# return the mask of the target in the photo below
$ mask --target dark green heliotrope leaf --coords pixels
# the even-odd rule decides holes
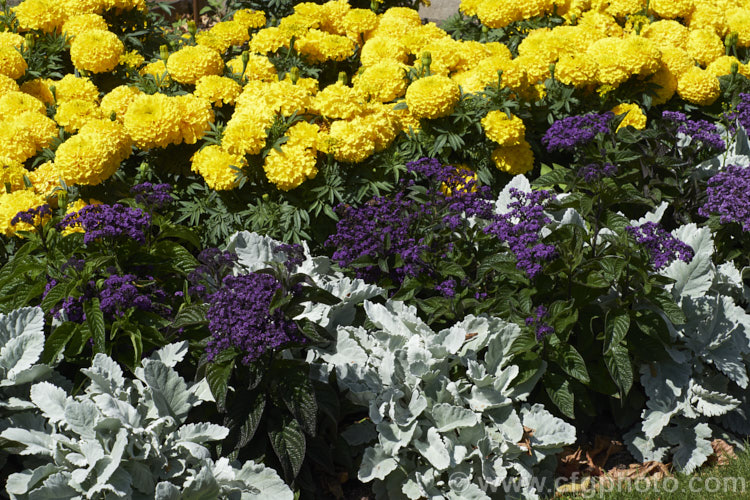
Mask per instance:
[[[305,363],[278,361],[274,369],[278,370],[275,387],[277,394],[291,414],[297,419],[306,433],[310,435],[315,435],[316,429],[318,408],[314,388],[308,376],[309,366]]]
[[[565,375],[551,371],[547,371],[543,377],[543,384],[548,395],[553,402],[565,416],[571,419],[575,419],[575,412],[574,408],[575,398],[570,386],[570,382]]]
[[[77,324],[70,322],[66,322],[53,330],[51,334],[47,338],[45,342],[44,351],[42,357],[42,362],[47,363],[53,362],[64,349],[80,328]]]
[[[608,352],[603,353],[606,365],[611,376],[617,385],[620,391],[620,395],[622,399],[626,396],[633,384],[633,372],[628,349],[620,344],[612,345]]]
[[[234,359],[217,362],[210,362],[206,365],[205,374],[210,389],[220,411],[224,411],[226,403],[226,397],[228,389],[228,381],[234,365]]]
[[[105,339],[106,335],[104,317],[100,306],[100,302],[98,298],[94,298],[84,303],[84,310],[86,314],[86,323],[90,331],[91,337],[94,343],[94,353],[105,353]]]
[[[276,418],[270,418],[268,434],[273,448],[281,464],[287,482],[292,482],[299,472],[302,466],[304,460],[306,449],[306,439],[302,428],[297,420],[290,415],[284,413],[273,416]]]
[[[620,344],[627,334],[630,324],[630,317],[626,311],[611,311],[607,314],[605,328],[604,353],[609,352],[613,346],[621,345]]]
[[[565,343],[561,343],[551,349],[552,358],[556,364],[562,368],[567,374],[579,380],[584,383],[588,383],[590,379],[586,368],[586,364],[583,358],[577,350],[572,345]]]
[[[184,305],[177,313],[171,326],[174,328],[180,328],[202,324],[207,322],[206,314],[210,305],[201,303],[201,304]]]

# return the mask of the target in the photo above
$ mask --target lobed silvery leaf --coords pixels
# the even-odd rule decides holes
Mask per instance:
[[[673,296],[679,300],[682,296],[693,297],[703,297],[712,286],[716,272],[712,259],[714,252],[714,246],[710,229],[705,227],[698,229],[695,223],[682,226],[673,232],[674,236],[690,246],[694,252],[694,257],[689,263],[681,260],[675,260],[660,273],[675,280],[672,289]]]
[[[723,415],[738,407],[740,403],[740,401],[727,394],[708,390],[698,384],[692,384],[690,389],[691,393],[691,402],[697,411],[708,417]]]
[[[522,175],[515,175],[505,186],[499,195],[495,203],[495,214],[506,214],[509,210],[509,204],[513,202],[514,200],[510,193],[511,188],[526,193],[533,192],[529,181],[527,177]]]
[[[69,398],[65,390],[47,382],[40,382],[31,387],[30,394],[31,401],[51,423],[56,423],[62,421],[65,415],[65,408]]]
[[[700,423],[693,428],[686,428],[682,426],[670,427],[664,430],[664,437],[671,445],[675,446],[673,457],[674,465],[680,470],[687,474],[691,474],[694,470],[705,462],[709,456],[713,454],[713,449],[710,442],[712,432],[707,423]]]
[[[91,382],[86,390],[91,394],[104,393],[117,397],[125,385],[125,380],[123,372],[120,366],[114,360],[101,353],[99,353],[94,356],[91,367],[87,369],[82,369],[81,372],[89,378]]]
[[[247,231],[241,231],[229,237],[226,250],[236,253],[238,266],[235,270],[235,274],[244,274],[253,272],[267,267],[267,263],[272,262],[285,262],[286,258],[282,253],[275,251],[276,247],[282,243],[270,237]]]
[[[183,341],[181,342],[169,344],[155,351],[149,358],[153,360],[158,360],[168,367],[172,368],[184,359],[188,352],[189,345],[188,341]]]

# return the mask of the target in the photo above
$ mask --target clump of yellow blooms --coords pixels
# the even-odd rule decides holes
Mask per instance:
[[[433,75],[419,79],[411,84],[406,91],[406,103],[411,113],[418,118],[428,118],[432,119],[446,116],[452,113],[453,110],[460,98],[460,92],[459,85],[448,77],[439,75]]]
[[[20,91],[20,88],[15,80],[5,75],[0,74],[0,96],[4,95],[10,92],[16,91]]]
[[[609,110],[616,115],[625,115],[625,116],[618,126],[617,130],[629,126],[633,127],[640,130],[645,129],[647,118],[642,109],[637,104],[631,103],[622,103]]]
[[[179,108],[171,97],[161,94],[148,95],[143,94],[135,97],[129,106],[125,114],[123,123],[128,133],[132,138],[136,146],[141,149],[164,148],[171,144],[176,144],[180,142],[181,135],[179,125],[180,121]]]
[[[270,151],[265,160],[263,167],[265,173],[269,181],[277,186],[277,188],[286,191],[296,188],[306,180],[314,178],[318,172],[316,165],[317,161],[317,143],[318,129],[315,125],[305,122],[300,122],[292,126],[287,132],[288,140],[281,148],[281,152],[274,149]]]
[[[70,54],[72,62],[77,69],[87,71],[94,73],[102,73],[111,71],[119,64],[120,58],[124,52],[124,45],[114,33],[99,29],[91,29],[77,35],[71,44]]]
[[[194,46],[187,46],[169,55],[166,64],[166,68],[171,78],[178,82],[188,84],[194,84],[202,77],[208,75],[220,75],[224,68],[224,63],[219,52],[213,49],[199,45]]]
[[[519,144],[524,140],[525,134],[525,126],[522,120],[513,114],[509,116],[504,112],[495,110],[489,112],[481,121],[482,126],[488,139],[492,140],[501,146],[510,146]]]
[[[215,190],[231,190],[237,186],[237,177],[238,169],[243,168],[246,164],[244,156],[227,152],[217,145],[209,145],[195,153],[191,159],[192,164],[191,169],[202,176],[206,182],[208,186]]]
[[[108,27],[104,18],[100,15],[93,13],[86,14],[81,14],[70,17],[62,26],[62,32],[72,38],[87,31],[96,29],[97,30],[107,31]]]
[[[102,114],[101,110],[97,104],[93,102],[81,99],[75,99],[63,102],[56,108],[55,121],[64,128],[66,132],[72,133],[78,130],[89,121],[102,118]]]
[[[114,174],[119,167],[120,163],[130,156],[132,141],[124,126],[118,122],[109,120],[94,120],[89,122],[80,129],[79,133],[71,137],[58,147],[55,153],[54,167],[67,184],[75,184],[94,185],[99,184]]]
[[[518,175],[523,174],[529,171],[533,168],[534,157],[529,143],[524,140],[520,144],[512,146],[499,147],[494,150],[491,156],[492,159],[498,169],[511,175]]]
[[[112,90],[103,97],[100,104],[100,108],[104,117],[109,118],[113,113],[116,119],[122,123],[128,108],[137,96],[143,94],[138,88],[126,85],[120,85]]]
[[[710,73],[697,67],[692,67],[680,76],[678,80],[677,92],[681,98],[693,104],[701,106],[707,106],[713,104],[720,95],[720,85],[718,79]]]
[[[202,76],[196,83],[194,95],[208,99],[211,103],[217,107],[221,107],[225,104],[234,105],[235,101],[242,91],[242,87],[235,81],[230,78],[214,75]]]
[[[24,75],[28,66],[20,52],[14,46],[0,46],[0,75],[4,75],[15,80]]]

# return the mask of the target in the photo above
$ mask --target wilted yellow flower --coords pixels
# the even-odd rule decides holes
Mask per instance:
[[[171,77],[180,83],[195,84],[200,77],[208,75],[220,75],[224,68],[224,63],[219,53],[212,49],[199,45],[197,46],[187,46],[171,54],[167,60],[166,67]]]
[[[70,54],[72,62],[77,69],[97,73],[108,72],[112,70],[119,64],[120,58],[124,52],[124,45],[114,33],[108,31],[97,29],[93,29],[77,35],[71,44]]]
[[[704,70],[697,67],[692,67],[682,74],[678,75],[678,82],[677,91],[680,97],[689,102],[701,106],[707,106],[713,104],[720,95],[720,85],[717,78]]]
[[[513,114],[509,117],[504,111],[492,110],[480,121],[488,138],[502,146],[509,146],[518,144],[525,139],[525,126],[522,120]]]
[[[208,75],[200,78],[196,83],[196,87],[194,93],[196,96],[204,98],[208,100],[217,107],[222,107],[223,104],[234,105],[236,98],[240,95],[242,88],[238,83],[230,78],[214,75]]]
[[[218,145],[210,145],[195,153],[191,159],[191,170],[200,174],[211,189],[218,190],[231,190],[237,186],[237,170],[246,166],[246,162],[243,156],[239,155],[235,155],[223,150]]]
[[[0,75],[5,75],[15,80],[24,75],[28,66],[22,55],[16,48],[9,46],[0,46]]]
[[[407,69],[405,65],[391,61],[383,61],[370,66],[356,76],[353,82],[355,91],[367,99],[373,99],[379,102],[389,102],[401,97],[406,93],[407,87],[407,78],[406,80]]]
[[[20,91],[19,87],[15,80],[5,75],[0,74],[0,96],[4,95],[9,92]]]
[[[20,212],[29,210],[43,205],[47,202],[44,197],[37,194],[32,190],[24,190],[26,189],[0,194],[0,232],[6,236],[12,236],[18,231],[30,231],[34,229],[32,225],[24,222],[20,222],[15,225],[11,224],[12,219]]]
[[[149,149],[157,147],[164,148],[171,144],[178,144],[181,138],[179,108],[171,98],[162,94],[147,95],[143,94],[136,97],[127,109],[124,118],[124,125],[137,147],[141,149]]]
[[[179,114],[180,118],[179,125],[180,133],[183,141],[188,144],[194,144],[210,129],[210,125],[214,120],[214,114],[210,103],[207,99],[190,94],[173,97],[174,102],[179,109]]]
[[[90,101],[78,99],[62,102],[57,108],[55,116],[55,121],[69,133],[73,133],[79,129],[86,123],[91,120],[103,118],[99,106],[95,103]]]
[[[102,16],[92,13],[87,14],[82,14],[73,16],[67,19],[63,25],[62,32],[69,37],[72,38],[84,32],[96,29],[98,30],[107,31],[108,27],[106,22]]]
[[[637,129],[641,130],[645,128],[647,119],[641,108],[637,104],[631,103],[621,103],[609,110],[616,115],[625,115],[625,117],[618,127],[617,130],[624,127],[631,126]]]
[[[118,122],[122,123],[126,112],[129,106],[137,96],[143,94],[137,87],[133,87],[126,85],[120,85],[112,90],[102,98],[100,107],[104,118],[110,118],[113,112]]]
[[[497,168],[502,171],[512,175],[516,175],[523,174],[529,171],[533,168],[534,157],[529,143],[524,141],[517,145],[505,147],[499,147],[494,150],[491,157]]]
[[[408,88],[406,92],[406,102],[409,109],[414,116],[418,118],[437,118],[450,115],[458,102],[460,98],[460,92],[458,84],[446,76],[433,75],[418,80],[412,83]]]

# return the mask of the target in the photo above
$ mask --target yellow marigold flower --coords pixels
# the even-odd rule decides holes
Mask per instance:
[[[6,184],[10,185],[11,191],[21,190],[26,188],[24,180],[24,176],[28,176],[29,172],[24,168],[22,164],[18,162],[0,161],[0,185],[2,188],[0,192],[4,193]]]
[[[84,32],[96,29],[97,30],[107,31],[108,27],[106,22],[102,16],[92,13],[72,16],[66,20],[62,27],[62,32],[69,37],[72,38]]]
[[[216,190],[230,190],[237,187],[237,170],[246,166],[246,162],[243,156],[239,155],[235,155],[225,151],[216,145],[210,145],[195,153],[191,159],[191,170],[201,175],[210,188]]]
[[[625,115],[625,117],[616,130],[629,126],[631,126],[637,129],[641,130],[645,128],[647,119],[641,108],[637,104],[631,103],[621,103],[609,110],[616,115]]]
[[[375,150],[375,144],[372,138],[369,137],[360,120],[355,119],[351,121],[341,120],[333,122],[330,127],[328,152],[332,154],[336,160],[349,163],[359,163],[372,155]]]
[[[696,3],[694,10],[688,18],[688,25],[691,30],[702,29],[706,28],[712,30],[723,38],[729,31],[729,26],[725,10],[718,6],[708,3]]]
[[[724,44],[720,37],[711,29],[700,29],[693,30],[689,33],[687,45],[687,51],[695,60],[698,64],[704,67],[725,54]]]
[[[433,41],[427,44],[418,55],[418,59],[422,58],[425,52],[429,52],[431,57],[431,72],[434,74],[443,74],[447,75],[456,70],[462,64],[461,53],[461,49],[462,43],[448,37]]]
[[[122,123],[126,112],[129,106],[137,96],[143,94],[137,87],[133,87],[126,85],[120,85],[112,90],[102,98],[100,107],[105,118],[110,118],[113,112],[118,122]]]
[[[552,11],[553,2],[550,0],[526,0],[519,3],[523,18],[528,19],[535,17],[540,17]]]
[[[604,6],[605,12],[619,19],[623,19],[640,11],[645,8],[647,3],[646,0],[612,0],[605,2],[609,4]]]
[[[167,60],[166,66],[171,78],[181,83],[190,84],[195,84],[200,77],[208,75],[220,75],[224,68],[224,63],[219,53],[212,49],[200,45],[196,46],[187,46],[171,54]]]
[[[25,73],[28,66],[22,55],[16,48],[8,46],[0,46],[0,75],[5,75],[15,80],[23,76]]]
[[[379,152],[387,148],[393,141],[401,129],[399,116],[389,106],[374,102],[368,104],[364,114],[353,119],[359,124],[361,130],[365,133],[366,137],[372,141],[374,145],[374,152]]]
[[[0,96],[4,95],[10,92],[20,91],[19,87],[15,80],[5,75],[0,74]]]
[[[346,35],[356,42],[361,42],[361,36],[375,29],[378,24],[378,19],[376,14],[370,9],[350,9],[344,17],[343,20],[343,25]]]
[[[70,17],[78,15],[92,13],[101,14],[107,8],[113,7],[113,0],[57,0],[61,5],[66,17]]]
[[[210,129],[210,125],[214,120],[214,114],[210,103],[207,99],[190,94],[173,97],[174,102],[179,109],[179,114],[180,118],[179,125],[180,133],[183,141],[188,144],[194,144],[204,136],[205,132]]]
[[[407,78],[406,80],[407,68],[402,64],[391,61],[384,61],[372,65],[368,67],[354,78],[354,91],[362,96],[366,99],[373,99],[379,102],[389,102],[399,98],[405,95],[407,88]]]
[[[167,71],[166,65],[163,60],[158,60],[145,65],[140,71],[141,75],[151,75],[161,86],[165,86],[169,84],[170,80],[169,75]]]
[[[10,117],[28,111],[32,111],[37,113],[46,114],[46,107],[41,101],[23,92],[11,91],[0,97],[0,117]]]
[[[65,14],[63,6],[59,0],[26,0],[11,9],[17,19],[22,30],[40,30],[47,33],[51,33],[57,30],[62,25],[65,20]]]
[[[101,119],[99,120],[93,120],[84,125],[79,131],[79,135],[94,137],[103,143],[105,147],[106,154],[111,160],[117,166],[131,155],[132,151],[133,141],[122,124],[118,122],[107,119]]]
[[[666,19],[685,18],[691,14],[693,7],[693,0],[650,0],[649,5],[649,11],[653,14]]]
[[[418,119],[413,116],[407,108],[394,109],[396,104],[392,104],[391,107],[393,115],[397,120],[397,125],[400,130],[408,134],[411,130],[417,132],[420,128],[420,123]]]
[[[246,30],[251,28],[255,29],[263,27],[266,25],[266,18],[264,12],[250,9],[242,9],[234,12],[233,20],[245,26]]]
[[[590,10],[583,13],[578,21],[577,27],[585,32],[596,35],[596,38],[605,37],[622,37],[625,32],[614,17],[604,12],[599,12]]]
[[[246,77],[250,80],[256,80],[270,82],[277,81],[278,77],[276,68],[267,57],[255,54],[248,54],[248,61],[244,74],[242,74],[243,64],[241,56],[238,56],[230,60],[227,65],[233,73]]]
[[[689,102],[701,106],[707,106],[716,101],[720,94],[720,85],[717,78],[704,70],[697,67],[693,67],[678,76],[678,82],[677,91],[680,97]]]
[[[71,44],[70,54],[72,62],[77,69],[97,73],[108,72],[112,70],[119,64],[120,58],[124,52],[124,45],[114,33],[108,31],[97,29],[93,29],[77,35]]]
[[[328,86],[316,95],[312,102],[311,107],[311,112],[333,119],[349,119],[362,112],[363,107],[356,92],[353,88],[347,86],[340,82],[337,82]]]
[[[270,52],[275,52],[282,47],[288,47],[290,38],[287,34],[277,27],[270,27],[259,30],[252,38],[248,47],[250,51],[259,54],[267,54]]]
[[[35,141],[29,130],[24,129],[21,125],[12,120],[2,122],[0,129],[0,162],[11,163],[22,163],[33,156],[37,150]]]
[[[55,94],[58,103],[78,99],[92,101],[98,101],[99,97],[99,91],[89,78],[83,77],[77,77],[72,74],[67,74],[61,80],[55,81],[46,81],[48,86],[55,85]]]
[[[37,194],[32,190],[19,190],[0,195],[0,232],[8,237],[12,236],[18,231],[31,231],[35,228],[28,223],[20,222],[16,225],[12,225],[11,221],[19,212],[26,211],[40,206],[46,203],[45,198]]]
[[[655,105],[660,105],[665,103],[672,98],[677,88],[677,79],[671,71],[664,65],[646,81],[649,83],[654,84],[659,87],[653,89],[656,95],[652,99],[652,103]]]
[[[235,21],[227,21],[218,23],[211,28],[209,32],[215,37],[219,38],[223,43],[226,48],[233,46],[240,46],[246,43],[250,38],[247,27],[242,23]]]
[[[54,121],[43,114],[32,111],[25,111],[8,119],[22,129],[28,132],[35,146],[36,150],[39,150],[49,146],[54,138],[58,137],[58,126]]]
[[[204,31],[196,33],[195,38],[197,45],[209,48],[221,54],[227,51],[232,44],[211,31]],[[189,39],[190,35],[184,33],[183,38]]]
[[[447,77],[437,75],[433,75],[418,80],[414,82],[407,88],[406,95],[406,102],[409,109],[413,115],[419,118],[437,118],[450,115],[460,99],[460,90],[458,84]]]
[[[467,16],[473,16],[477,15],[479,5],[485,0],[461,0],[459,7],[460,12]]]
[[[242,87],[235,81],[230,78],[214,75],[208,75],[200,78],[196,83],[194,94],[199,97],[205,98],[217,107],[222,107],[223,104],[234,105],[235,101],[242,91]]]
[[[422,24],[420,16],[417,10],[404,7],[394,7],[389,9],[380,17],[380,21],[378,26],[373,32],[373,36],[382,36],[398,38],[408,33],[412,30],[417,28]]]
[[[67,184],[96,185],[111,177],[117,170],[120,164],[130,153],[130,139],[121,124],[107,120],[92,121],[78,134],[71,137],[57,148],[54,162],[59,174]]]
[[[181,138],[179,108],[172,98],[161,94],[147,95],[143,94],[136,97],[127,109],[123,122],[128,133],[133,139],[137,147],[144,150],[158,147],[164,148],[171,144],[178,144]]]
[[[673,75],[678,75],[683,73],[695,65],[695,64],[691,56],[684,50],[676,48],[666,48],[662,50],[662,62],[669,70]]]
[[[317,18],[295,12],[294,14],[284,17],[279,23],[279,29],[287,39],[287,44],[292,37],[298,38],[303,36],[311,29],[315,29],[320,27],[320,20]]]
[[[72,133],[80,129],[86,123],[91,120],[102,118],[102,112],[98,105],[93,102],[79,99],[62,102],[58,107],[55,116],[55,121],[61,126],[65,128],[66,132]]]
[[[353,41],[345,36],[331,34],[318,30],[309,30],[306,34],[301,37],[295,45],[295,48],[302,54],[306,55],[312,62],[317,63],[328,61],[343,61],[354,54],[355,50],[355,45]]]
[[[731,74],[733,64],[737,64],[738,73],[749,78],[750,78],[750,69],[747,65],[743,64],[735,56],[722,56],[711,63],[706,69],[707,72],[717,77]]]
[[[317,153],[315,149],[307,148],[300,144],[294,145],[288,144],[281,147],[281,153],[273,148],[266,157],[263,166],[264,171],[269,182],[274,183],[279,190],[288,191],[297,187],[308,179],[312,179],[318,174],[317,163]]]
[[[650,40],[637,36],[630,36],[623,39],[623,43],[621,46],[621,55],[623,63],[623,68],[629,73],[635,75],[646,76],[652,74],[658,70],[661,64],[661,51]]]
[[[46,104],[54,104],[54,97],[48,86],[47,81],[37,78],[38,79],[29,80],[23,83],[20,87],[20,91],[37,99]]]
[[[228,123],[222,138],[222,147],[230,153],[243,156],[248,154],[251,155],[258,154],[265,147],[267,135],[266,129],[271,125],[272,120],[259,120],[249,114],[241,114],[235,113]]]
[[[676,21],[672,20],[660,20],[646,26],[641,33],[642,36],[654,42],[659,49],[663,49],[675,47],[684,50],[687,46],[689,32],[688,28]]]
[[[61,188],[60,180],[61,176],[57,168],[52,161],[48,161],[29,173],[28,177],[32,184],[35,192],[48,198],[59,187]]]
[[[567,85],[571,85],[577,88],[585,88],[597,82],[598,66],[594,60],[586,55],[572,54],[563,54],[555,66],[555,77],[561,82]]]
[[[344,20],[345,17],[351,9],[348,0],[332,0],[325,3],[321,6],[322,16],[320,28],[323,30],[336,35],[345,35],[346,31]]]
[[[747,8],[733,8],[727,14],[727,19],[729,27],[729,31],[738,35],[737,45],[740,47],[746,47],[750,46],[750,10]]]
[[[503,28],[516,21],[523,19],[520,3],[507,0],[484,0],[477,6],[477,15],[482,23],[490,28]]]
[[[482,126],[488,139],[492,140],[502,146],[509,146],[518,144],[525,139],[525,126],[522,120],[514,115],[508,116],[504,111],[492,110],[481,121]]]
[[[492,159],[498,169],[511,175],[518,175],[523,174],[529,171],[533,168],[534,156],[529,143],[524,141],[517,145],[504,147],[499,147],[494,150],[491,156]]]
[[[587,50],[587,55],[591,57],[598,65],[597,77],[599,82],[607,85],[618,86],[627,80],[632,75],[625,66],[621,56],[623,52],[622,39],[615,37],[607,37],[599,40],[593,43]]]
[[[513,61],[513,66],[523,68],[525,71],[527,83],[530,86],[538,83],[542,83],[551,76],[550,69],[550,64],[546,61],[533,56],[520,56]]]
[[[292,84],[290,80],[284,80],[265,85],[265,92],[262,97],[266,104],[266,108],[272,112],[278,112],[285,116],[290,116],[295,113],[304,113],[310,106],[312,102],[312,93],[309,87],[297,84]]]
[[[124,53],[119,60],[119,64],[126,66],[130,68],[137,69],[143,65],[145,61],[144,57],[138,52],[136,50],[132,50]]]
[[[411,30],[398,39],[406,48],[408,53],[418,56],[425,48],[430,43],[443,39],[447,39],[451,40],[451,37],[434,23],[430,22],[422,25]],[[458,50],[465,42],[453,46]]]
[[[408,60],[408,53],[406,48],[401,42],[396,39],[378,36],[369,39],[362,48],[360,55],[361,66],[366,67],[385,60],[389,60],[400,63],[406,63]]]
[[[0,46],[12,47],[20,50],[25,41],[24,37],[16,33],[8,31],[0,32]]]

